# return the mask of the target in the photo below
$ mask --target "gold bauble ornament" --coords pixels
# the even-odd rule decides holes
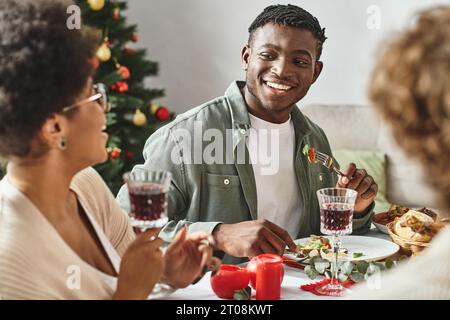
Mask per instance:
[[[136,126],[141,126],[145,125],[147,120],[145,115],[146,114],[142,113],[138,108],[133,116],[133,124]]]
[[[103,43],[98,49],[96,53],[96,56],[103,62],[108,61],[111,57],[111,51],[107,45],[106,43]]]
[[[91,9],[91,10],[95,11],[99,11],[100,10],[104,7],[105,1],[106,0],[88,0],[88,3]]]
[[[159,109],[159,105],[158,105],[155,103],[151,103],[150,108],[151,115],[152,113],[153,115],[156,114],[157,110]]]

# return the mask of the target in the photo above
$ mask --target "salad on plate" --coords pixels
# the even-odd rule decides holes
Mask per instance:
[[[297,247],[298,251],[294,253],[288,250],[287,252],[288,256],[294,257],[297,262],[303,262],[307,263],[308,260],[314,257],[319,256],[324,259],[332,261],[335,257],[329,238],[322,236],[312,235],[304,242],[297,243]],[[359,258],[365,255],[361,252],[353,252],[350,254],[349,250],[345,248],[339,248],[338,259],[343,260]]]

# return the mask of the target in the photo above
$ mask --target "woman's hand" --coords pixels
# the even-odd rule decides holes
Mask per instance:
[[[164,255],[165,267],[163,277],[163,281],[177,288],[183,288],[189,285],[195,280],[203,276],[211,265],[219,265],[220,261],[212,256],[213,252],[213,240],[211,236],[206,233],[201,232],[197,232],[187,235],[187,228],[184,226],[177,234],[171,244],[167,249]]]
[[[160,278],[164,269],[164,261],[162,251],[160,250],[163,240],[157,237],[160,229],[150,229],[139,235],[123,255],[119,272],[117,289],[112,299],[143,299],[147,298]]]

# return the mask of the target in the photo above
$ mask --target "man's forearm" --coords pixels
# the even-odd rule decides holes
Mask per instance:
[[[362,212],[354,212],[353,219],[353,234],[362,234],[367,233],[370,229],[372,218],[374,212],[373,211],[375,204],[373,201],[372,204]]]
[[[359,219],[363,218],[368,215],[371,214],[375,206],[375,202],[372,202],[365,210],[360,212],[354,211],[353,215],[354,219]]]

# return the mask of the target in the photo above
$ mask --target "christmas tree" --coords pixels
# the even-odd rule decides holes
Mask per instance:
[[[156,129],[163,125],[173,117],[166,107],[158,105],[154,100],[164,95],[164,89],[149,89],[144,87],[143,81],[145,77],[158,75],[158,64],[146,59],[146,51],[142,49],[134,49],[135,44],[138,40],[137,29],[135,25],[126,25],[126,19],[122,14],[128,6],[125,1],[93,0],[76,0],[77,5],[81,8],[83,24],[102,30],[102,41],[97,52],[99,64],[94,81],[103,83],[109,87],[108,98],[112,110],[106,114],[109,139],[107,148],[109,156],[107,162],[99,165],[95,168],[101,175],[115,195],[123,183],[122,175],[136,164],[143,162],[142,152],[145,141]]]

